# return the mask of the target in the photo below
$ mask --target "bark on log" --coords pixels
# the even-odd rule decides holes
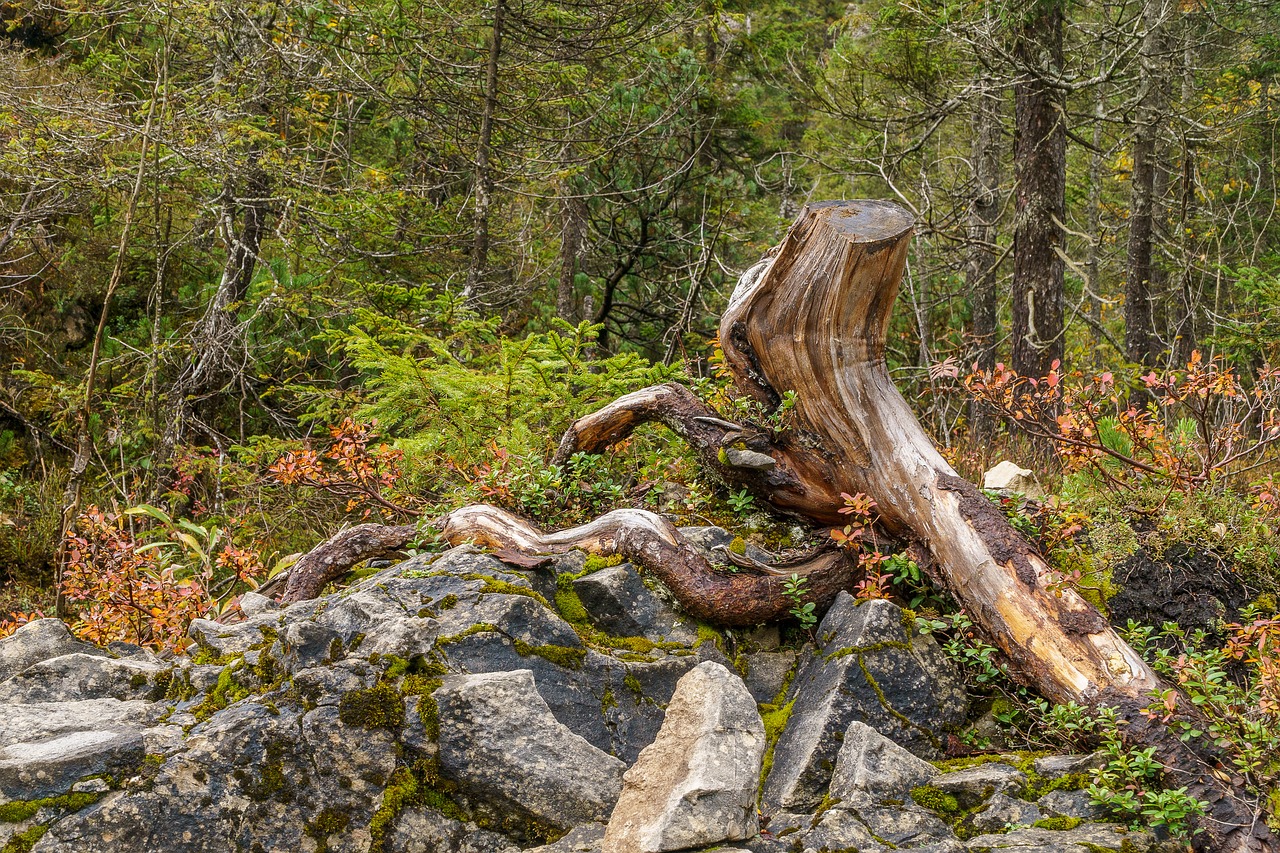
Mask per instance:
[[[279,600],[285,605],[317,597],[328,583],[342,576],[353,566],[365,560],[387,556],[404,547],[415,535],[416,525],[392,526],[368,523],[341,531],[300,558],[289,570],[285,591]]]
[[[512,551],[530,554],[556,554],[578,549],[597,555],[619,555],[651,572],[667,586],[691,616],[727,626],[752,626],[784,617],[796,603],[782,592],[785,579],[794,573],[807,579],[806,598],[824,609],[837,594],[849,585],[854,575],[843,552],[828,548],[790,564],[779,564],[775,574],[751,574],[745,571],[730,573],[718,571],[664,518],[646,510],[625,509],[612,511],[582,526],[547,534],[511,513],[486,505],[474,505],[452,512],[438,521],[442,537],[451,543],[473,542],[499,552]]]
[[[841,493],[865,492],[876,500],[881,523],[894,535],[919,541],[928,551],[935,578],[964,606],[982,632],[1006,654],[1018,678],[1054,702],[1105,703],[1117,706],[1169,766],[1189,775],[1177,781],[1214,800],[1217,813],[1202,823],[1201,847],[1216,850],[1266,850],[1274,843],[1248,798],[1210,774],[1216,757],[1187,748],[1163,726],[1142,726],[1142,711],[1160,680],[1088,602],[1067,586],[976,487],[959,477],[939,453],[890,379],[884,357],[886,332],[914,226],[908,213],[887,202],[857,201],[807,205],[774,257],[749,270],[739,282],[720,325],[720,342],[737,387],[773,410],[787,390],[798,392],[794,428],[776,438],[717,420],[668,385],[635,393],[572,425],[558,448],[561,459],[578,450],[598,451],[646,420],[665,422],[693,444],[702,460],[732,483],[745,485],[775,509],[830,524],[840,523]],[[728,450],[749,451],[747,467],[734,464]]]

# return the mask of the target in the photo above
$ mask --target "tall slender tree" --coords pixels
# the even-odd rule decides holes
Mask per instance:
[[[1064,236],[1067,132],[1064,92],[1052,82],[1061,77],[1063,61],[1064,0],[1039,0],[1031,5],[1017,31],[1013,53],[1020,67],[1015,85],[1015,213],[1012,348],[1012,366],[1021,375],[1039,376],[1048,372],[1053,362],[1061,360],[1064,353]]]

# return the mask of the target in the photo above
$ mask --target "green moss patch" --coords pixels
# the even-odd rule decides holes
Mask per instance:
[[[579,596],[572,586],[576,576],[568,573],[562,573],[557,576],[557,587],[555,595],[555,606],[561,617],[574,626],[589,624],[589,616]]]
[[[462,576],[464,580],[478,581],[482,582],[481,594],[494,594],[517,595],[531,598],[546,606],[550,607],[549,601],[539,593],[525,586],[494,578],[488,575],[475,573],[470,573]]]
[[[517,639],[513,641],[515,651],[523,657],[536,656],[541,657],[563,668],[574,670],[580,670],[584,664],[587,652],[585,648],[574,648],[550,644],[544,645],[532,645]]]
[[[621,564],[626,561],[623,556],[618,554],[606,556],[605,555],[587,555],[582,572],[577,575],[579,577],[607,568],[613,567]]]
[[[763,759],[759,787],[763,789],[764,781],[768,776],[772,767],[775,747],[790,718],[794,708],[795,699],[779,707],[768,705],[761,705],[760,710],[766,736],[766,749]]]
[[[11,837],[4,847],[0,849],[0,853],[28,853],[43,836],[47,830],[48,826],[40,825],[26,830]]]
[[[465,822],[472,817],[452,799],[454,785],[440,777],[437,767],[433,760],[421,759],[411,767],[400,767],[394,773],[385,788],[381,805],[372,818],[369,828],[371,838],[370,851],[374,853],[385,850],[389,835],[399,814],[405,809],[411,807],[424,807],[433,809],[452,819]]]
[[[210,718],[213,714],[250,695],[250,689],[237,681],[235,675],[237,668],[234,664],[228,664],[222,671],[214,688],[200,703],[191,709],[191,713],[198,721],[202,722]]]
[[[1034,822],[1033,827],[1049,830],[1060,831],[1072,830],[1083,823],[1083,819],[1076,817],[1070,817],[1062,816],[1060,817],[1045,818]]]
[[[390,685],[380,681],[371,688],[354,690],[342,695],[339,706],[339,717],[344,724],[370,729],[380,728],[394,730],[400,728],[404,721],[404,706],[400,693]]]
[[[317,853],[328,853],[328,836],[343,832],[350,822],[350,816],[345,812],[328,806],[320,812],[314,819],[306,824],[304,828],[305,834],[317,842]]]
[[[945,816],[953,816],[962,812],[958,801],[954,796],[928,785],[914,787],[910,792],[912,800],[919,805],[930,810]]]
[[[75,812],[95,803],[104,795],[100,793],[80,792],[70,792],[65,794],[29,801],[14,801],[0,805],[0,822],[15,823],[24,821],[34,816],[40,809],[47,808],[67,812]]]

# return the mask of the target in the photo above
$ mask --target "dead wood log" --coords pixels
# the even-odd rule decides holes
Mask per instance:
[[[387,556],[402,548],[412,540],[416,532],[416,525],[391,526],[373,523],[366,523],[341,531],[303,556],[289,568],[284,592],[280,600],[285,605],[317,597],[328,583],[339,578],[357,564],[366,560]]]
[[[665,423],[691,443],[702,461],[731,483],[741,483],[777,510],[826,523],[840,523],[841,493],[864,492],[876,500],[880,522],[894,535],[917,541],[927,550],[935,579],[964,606],[982,632],[1004,652],[1019,679],[1053,701],[1116,705],[1168,766],[1188,775],[1176,781],[1215,803],[1198,846],[1215,850],[1266,850],[1274,843],[1250,798],[1212,774],[1216,756],[1186,747],[1163,726],[1144,726],[1142,710],[1161,681],[1091,605],[1068,586],[976,487],[959,477],[937,451],[890,378],[884,358],[886,332],[906,259],[914,222],[903,209],[885,202],[857,201],[807,205],[774,256],[746,272],[735,289],[720,327],[720,342],[737,387],[774,411],[787,390],[798,393],[794,427],[777,437],[723,421],[671,385],[630,394],[571,425],[556,454],[562,460],[578,450],[599,451],[647,420]],[[621,542],[627,533],[617,528],[610,534]]]
[[[833,549],[822,549],[774,573],[755,574],[748,571],[730,572],[717,570],[698,550],[686,541],[669,521],[652,512],[634,509],[614,510],[582,526],[547,534],[512,513],[486,505],[472,505],[447,514],[438,523],[442,538],[451,543],[473,542],[501,553],[511,551],[529,554],[557,554],[576,549],[607,556],[620,555],[652,573],[668,587],[689,615],[725,626],[752,626],[784,617],[796,602],[784,594],[784,580],[793,573],[807,579],[805,598],[823,608],[854,580],[854,573],[843,552]]]

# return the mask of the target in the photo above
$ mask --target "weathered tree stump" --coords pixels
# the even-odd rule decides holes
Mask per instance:
[[[934,447],[890,379],[884,358],[886,334],[914,224],[902,208],[881,201],[825,202],[807,206],[776,252],[743,275],[721,320],[720,341],[736,387],[774,412],[790,390],[798,395],[791,424],[783,431],[725,419],[680,384],[664,384],[628,394],[570,425],[554,458],[561,463],[577,451],[601,452],[647,422],[663,423],[689,442],[703,465],[732,487],[746,488],[777,511],[825,524],[842,524],[843,493],[865,493],[877,502],[878,524],[908,545],[935,581],[963,605],[980,631],[1004,653],[1015,678],[1053,701],[1117,707],[1133,745],[1152,746],[1172,777],[1166,781],[1211,804],[1198,826],[1197,849],[1235,852],[1280,850],[1280,844],[1264,823],[1258,798],[1249,794],[1214,747],[1185,744],[1145,708],[1162,682],[1092,605],[1071,589],[975,486],[960,478]],[[752,625],[784,617],[797,605],[783,585],[792,574],[806,577],[807,598],[823,609],[858,573],[842,551],[827,547],[787,563],[728,572],[716,568],[663,517],[643,510],[617,510],[576,528],[546,533],[505,510],[479,504],[455,511],[434,522],[450,544],[473,542],[491,548],[501,558],[530,567],[572,549],[627,558],[662,579],[689,614],[722,625]],[[396,550],[410,541],[415,528],[368,524],[340,533],[299,560],[286,580],[283,602],[305,601],[357,562]],[[1194,706],[1183,696],[1179,707],[1195,716]]]
[[[962,604],[977,626],[1009,659],[1014,676],[1052,701],[1113,705],[1129,723],[1133,742],[1157,747],[1157,757],[1179,777],[1169,781],[1212,803],[1196,845],[1205,850],[1256,851],[1274,849],[1275,839],[1263,824],[1256,801],[1226,779],[1212,750],[1190,747],[1142,712],[1161,681],[1092,605],[1071,589],[976,487],[959,477],[936,449],[890,379],[884,358],[885,337],[913,231],[912,218],[897,205],[873,201],[815,203],[806,207],[775,254],[743,274],[720,325],[720,343],[737,388],[774,412],[788,390],[799,395],[791,428],[782,433],[725,420],[680,385],[663,385],[629,394],[572,424],[555,455],[562,461],[576,451],[600,452],[646,422],[662,422],[690,442],[702,463],[733,487],[744,487],[778,511],[826,524],[841,524],[842,493],[864,492],[876,501],[879,521],[891,534],[918,544],[932,577]],[[705,619],[732,624],[786,612],[787,603],[767,577],[736,585],[721,582],[665,522],[649,513],[624,511],[560,534],[542,534],[518,519],[485,506],[452,513],[443,524],[449,541],[477,539],[493,547],[534,553],[578,547],[597,553],[621,553],[658,573],[685,607]],[[836,564],[818,566],[814,575],[824,596],[851,577]]]

